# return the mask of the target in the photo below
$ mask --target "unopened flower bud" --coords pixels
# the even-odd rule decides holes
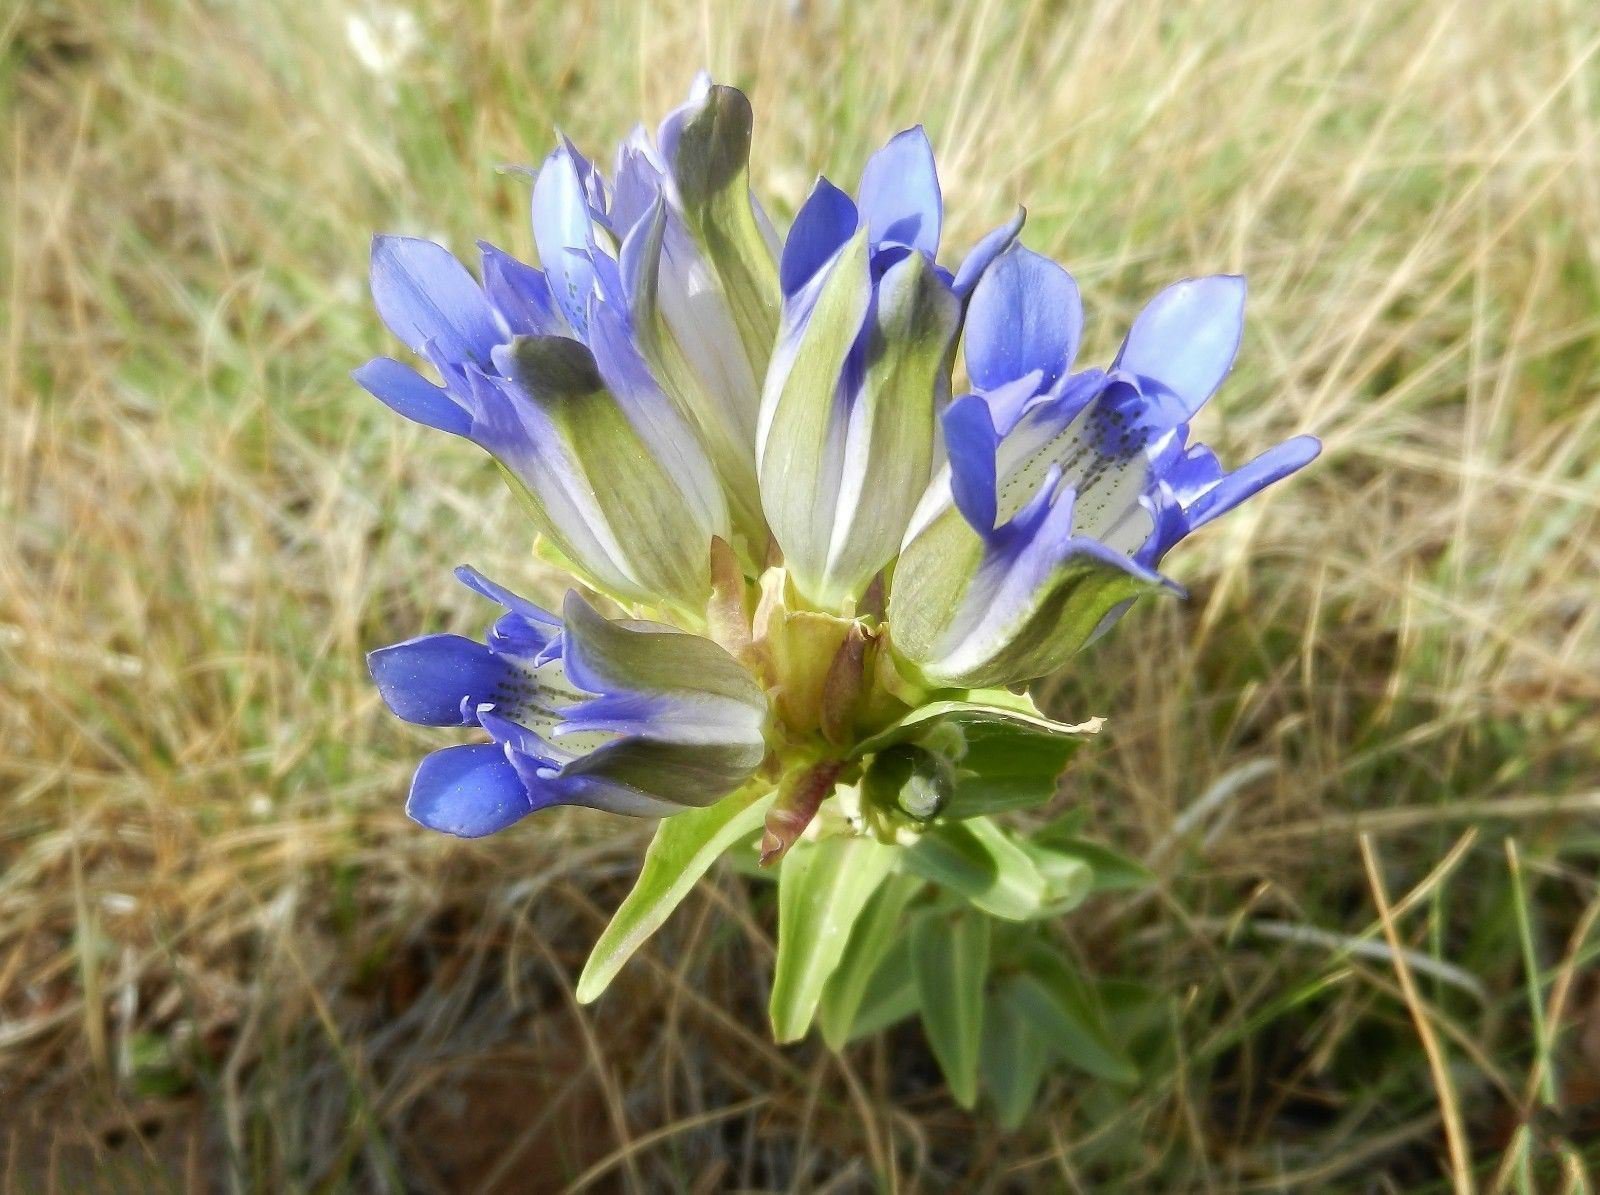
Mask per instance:
[[[915,821],[926,822],[936,817],[952,795],[955,781],[953,766],[944,756],[915,745],[899,744],[878,753],[865,773],[862,786],[865,801],[882,809],[894,809]]]

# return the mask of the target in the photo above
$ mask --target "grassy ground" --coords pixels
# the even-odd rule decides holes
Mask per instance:
[[[1600,1169],[1600,885],[1600,11],[1584,0],[863,3],[328,3],[321,0],[13,0],[0,11],[0,861],[0,1181],[6,1190],[1361,1190],[1574,1190]],[[667,109],[701,63],[753,94],[761,190],[785,219],[819,168],[848,183],[871,146],[920,119],[939,149],[953,245],[962,246],[1027,201],[1030,243],[1067,261],[1084,287],[1096,354],[1159,282],[1188,273],[1243,269],[1253,288],[1243,363],[1201,427],[1234,460],[1298,429],[1325,437],[1322,461],[1174,559],[1194,599],[1141,611],[1043,693],[1065,715],[1107,714],[1107,734],[1073,766],[1060,800],[1161,875],[1154,894],[1094,902],[1060,927],[1064,946],[1096,976],[1138,978],[1161,991],[1156,1069],[1132,1095],[1085,1079],[1056,1084],[1023,1130],[1006,1136],[950,1103],[914,1027],[835,1056],[768,1045],[762,1013],[774,918],[768,890],[728,874],[704,886],[601,1004],[579,1015],[569,984],[630,877],[649,828],[579,811],[472,846],[421,833],[400,812],[414,758],[446,737],[397,725],[369,689],[362,651],[425,628],[476,629],[483,612],[447,575],[462,560],[542,592],[512,506],[480,455],[392,418],[347,381],[348,369],[388,343],[363,294],[367,237],[377,228],[529,250],[525,182],[496,168],[541,157],[555,122],[591,151]],[[415,20],[409,52],[391,22],[401,8]]]

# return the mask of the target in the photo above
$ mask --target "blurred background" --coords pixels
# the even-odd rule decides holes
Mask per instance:
[[[0,15],[0,949],[0,1184],[13,1191],[1281,1191],[1590,1190],[1600,1158],[1600,301],[1600,10],[1588,0],[803,2],[741,5],[724,0],[8,0]],[[448,575],[466,560],[547,599],[556,592],[490,462],[469,446],[403,423],[357,389],[348,370],[391,345],[364,293],[368,238],[375,229],[437,236],[466,256],[478,236],[531,256],[526,180],[501,168],[538,162],[560,128],[602,159],[636,120],[658,121],[702,64],[753,96],[757,188],[782,223],[820,170],[851,186],[867,153],[903,126],[925,121],[939,155],[952,257],[1025,201],[1028,243],[1074,270],[1090,313],[1086,361],[1105,358],[1143,299],[1171,278],[1226,269],[1250,276],[1250,318],[1238,368],[1197,429],[1232,462],[1300,430],[1325,438],[1320,462],[1188,545],[1171,562],[1192,600],[1149,604],[1039,693],[1055,713],[1109,720],[1065,776],[1057,806],[1158,873],[1153,892],[1100,896],[1059,925],[1062,948],[1111,993],[1136,982],[1151,999],[1140,1085],[1057,1079],[1015,1134],[953,1106],[914,1023],[832,1056],[816,1041],[774,1048],[764,1018],[774,919],[771,889],[727,871],[704,883],[598,1005],[579,1012],[570,984],[633,873],[651,827],[586,811],[558,812],[473,845],[421,832],[401,812],[414,761],[453,735],[398,724],[369,687],[363,652],[422,630],[479,631],[486,610]]]

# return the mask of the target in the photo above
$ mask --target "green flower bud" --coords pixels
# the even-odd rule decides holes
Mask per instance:
[[[917,745],[897,744],[877,754],[867,769],[862,782],[864,802],[880,809],[893,809],[917,822],[927,822],[936,817],[952,795],[955,785],[954,767],[947,758]]]

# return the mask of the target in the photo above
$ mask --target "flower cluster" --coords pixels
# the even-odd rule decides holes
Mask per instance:
[[[371,286],[382,321],[438,378],[386,357],[357,369],[356,380],[403,417],[471,440],[492,455],[529,514],[539,549],[601,602],[569,593],[559,618],[468,569],[461,580],[505,609],[483,642],[429,634],[373,653],[371,671],[389,708],[412,723],[481,727],[490,743],[442,748],[418,767],[407,810],[424,825],[464,837],[491,833],[553,803],[657,817],[706,806],[736,792],[777,793],[766,815],[768,859],[783,855],[831,795],[852,789],[851,829],[896,842],[936,817],[957,765],[976,769],[953,711],[1050,728],[1025,699],[1005,690],[1058,669],[1142,595],[1177,588],[1158,571],[1163,555],[1187,535],[1316,456],[1316,440],[1297,436],[1229,473],[1187,427],[1230,370],[1241,336],[1245,283],[1232,275],[1182,280],[1152,299],[1107,368],[1075,366],[1084,313],[1071,275],[1021,244],[1022,213],[984,238],[952,270],[940,264],[943,206],[930,145],[920,127],[898,134],[867,162],[854,196],[820,178],[781,240],[749,188],[752,109],[741,92],[703,79],[653,137],[638,129],[621,145],[609,180],[564,139],[536,173],[531,206],[539,269],[483,243],[477,277],[437,243],[384,235],[373,243]]]

